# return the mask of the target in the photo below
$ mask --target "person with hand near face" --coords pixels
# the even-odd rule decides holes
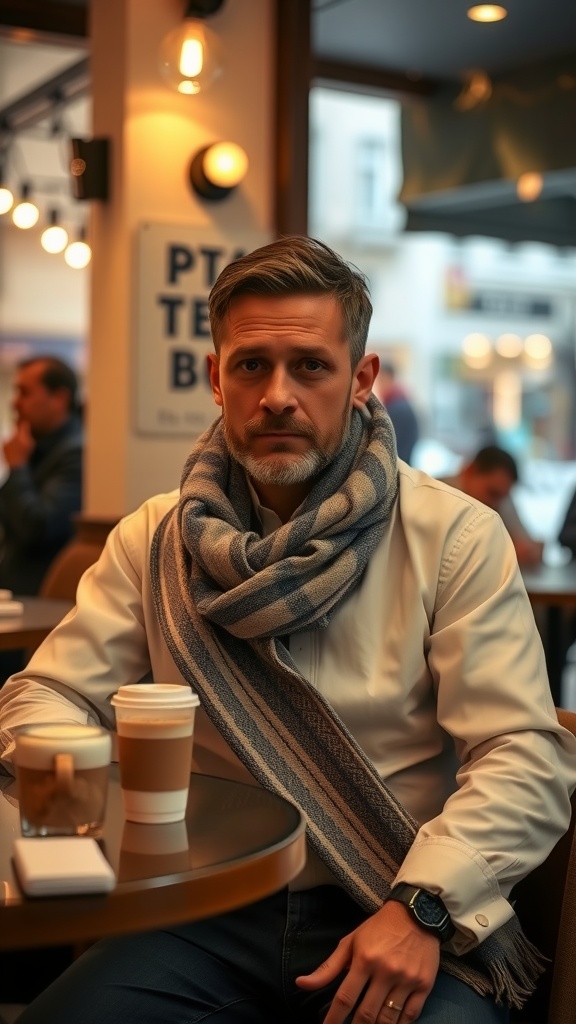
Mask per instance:
[[[78,382],[74,370],[55,357],[35,357],[24,362],[17,368],[14,385],[15,430],[2,446],[8,474],[0,489],[0,527],[2,535],[0,562],[0,587],[12,590],[17,595],[35,595],[51,562],[74,532],[73,516],[82,508],[82,485],[83,433],[78,411]]]
[[[210,382],[219,415],[192,448],[177,491],[151,498],[114,528],[98,561],[79,582],[75,613],[62,622],[0,693],[0,758],[11,772],[14,730],[30,721],[92,721],[115,728],[110,698],[122,678],[179,682],[200,694],[194,741],[195,770],[265,787],[297,803],[307,823],[307,863],[290,885],[262,901],[213,918],[96,942],[22,1014],[19,1024],[123,1024],[127,1021],[334,1024],[505,1024],[534,986],[540,962],[514,913],[512,887],[546,857],[570,822],[570,794],[576,785],[576,739],[558,723],[545,672],[542,649],[510,537],[495,511],[398,460],[391,418],[373,392],[379,358],[365,350],[372,309],[365,277],[319,240],[287,237],[240,257],[222,271],[208,298],[214,350],[208,357]]]

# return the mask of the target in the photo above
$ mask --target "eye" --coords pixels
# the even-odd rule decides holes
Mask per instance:
[[[249,372],[255,372],[261,368],[261,364],[260,360],[253,358],[243,360],[240,364],[241,368]]]
[[[302,365],[304,370],[312,373],[316,373],[324,369],[324,365],[318,360],[313,358],[308,359],[304,360]]]

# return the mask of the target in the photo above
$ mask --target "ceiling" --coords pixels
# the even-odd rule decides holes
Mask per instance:
[[[321,59],[398,72],[412,77],[420,75],[442,80],[463,78],[470,70],[481,69],[496,75],[531,62],[576,50],[576,0],[505,0],[509,14],[503,21],[493,24],[473,23],[465,14],[473,0],[312,0],[312,39],[315,55]],[[87,0],[0,0],[0,32],[11,34],[18,26],[52,32],[70,40],[86,31]]]
[[[576,50],[576,0],[501,0],[508,9],[508,17],[499,23],[483,24],[473,22],[465,15],[473,0],[313,0],[313,43],[315,52],[319,57],[440,79],[460,79],[472,70],[481,69],[495,75],[515,69],[526,64]]]
[[[471,0],[310,0],[312,11],[311,35],[315,70],[320,80],[333,80],[347,69],[351,75],[366,84],[413,92],[445,93],[447,88],[456,94],[474,71],[485,71],[495,81],[546,61],[568,58],[568,66],[576,84],[576,0],[501,0],[508,8],[508,17],[495,24],[475,24],[465,15]],[[0,0],[0,111],[52,75],[77,62],[86,54],[87,0]],[[77,126],[88,125],[88,100],[70,105],[69,116]],[[576,217],[576,177],[569,183],[570,213]],[[564,208],[559,215],[563,220],[568,213]],[[571,90],[576,100],[576,86]],[[571,128],[566,137],[574,135]]]

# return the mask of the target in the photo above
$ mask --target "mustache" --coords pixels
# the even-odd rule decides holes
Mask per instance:
[[[310,426],[303,424],[290,415],[269,415],[269,416],[248,421],[245,425],[244,431],[246,436],[251,437],[256,437],[265,435],[271,433],[284,433],[302,436],[312,439],[315,437],[315,430]]]

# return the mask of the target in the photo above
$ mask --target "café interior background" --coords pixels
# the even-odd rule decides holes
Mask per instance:
[[[552,542],[576,480],[576,224],[572,224],[573,244],[482,235],[482,204],[469,219],[470,232],[458,225],[452,230],[411,230],[409,204],[400,200],[407,181],[402,150],[418,112],[413,101],[397,94],[328,87],[318,80],[310,97],[309,233],[325,240],[368,274],[375,308],[369,345],[394,362],[418,412],[423,433],[414,462],[435,476],[450,473],[482,444],[494,441],[511,451],[519,461],[522,479],[514,495],[528,527],[537,538]],[[455,31],[468,5],[454,0],[428,0],[425,25],[417,0],[316,0],[311,28],[318,54],[369,63],[445,82],[447,125],[467,137],[466,120],[498,100],[528,120],[544,96],[558,97],[576,114],[576,4],[552,0],[529,41],[522,36],[522,19],[544,11],[544,0],[509,0],[509,17],[498,25],[464,26],[491,33],[491,46],[468,34],[469,54]],[[10,382],[15,362],[36,351],[56,351],[84,373],[88,357],[88,302],[90,265],[78,271],[40,247],[40,235],[54,209],[73,240],[89,223],[89,205],[72,199],[68,169],[70,136],[91,137],[89,89],[9,140],[2,135],[9,162],[7,174],[17,186],[30,181],[41,214],[37,227],[20,231],[6,214],[0,218],[0,430],[4,436],[11,428]],[[0,37],[0,108],[87,56],[88,42],[22,41],[6,30]],[[576,171],[555,159],[556,174],[543,175],[545,194],[576,196]],[[516,181],[507,181],[495,205],[521,207]],[[516,50],[499,47],[499,33],[514,34]],[[574,118],[563,129],[574,136]],[[379,34],[368,23],[377,17]]]

